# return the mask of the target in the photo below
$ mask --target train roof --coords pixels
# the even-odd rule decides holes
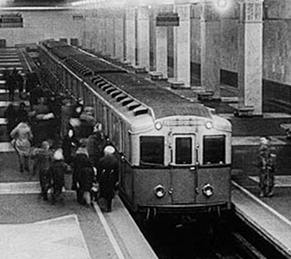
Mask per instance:
[[[122,92],[126,93],[143,104],[151,108],[156,119],[165,117],[182,115],[187,116],[197,116],[201,117],[212,118],[210,111],[203,104],[196,102],[192,102],[164,88],[159,86],[153,82],[133,73],[130,73],[125,70],[106,61],[76,48],[72,46],[50,42],[49,48],[47,48],[65,63],[68,67],[82,76],[84,81],[90,80],[90,84],[97,89],[100,82],[100,77],[109,82],[112,87],[111,91],[120,89]],[[109,102],[112,102],[112,96],[108,94]],[[105,91],[109,87],[101,89]],[[94,78],[98,78],[98,80],[94,80]],[[118,102],[118,98],[114,99]]]

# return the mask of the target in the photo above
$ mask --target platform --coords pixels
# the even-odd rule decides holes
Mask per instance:
[[[40,188],[38,176],[33,176],[31,172],[19,173],[18,159],[14,149],[8,140],[6,132],[6,121],[3,117],[4,111],[8,105],[8,96],[3,78],[0,78],[0,177],[0,257],[5,259],[26,258],[32,259],[36,258],[51,259],[106,259],[141,259],[146,258],[157,259],[156,255],[145,239],[129,213],[117,195],[114,199],[111,213],[103,213],[96,202],[91,207],[85,207],[77,203],[75,192],[63,190],[63,199],[54,205],[42,200],[40,193]],[[9,61],[1,60],[5,63],[0,63],[0,70],[14,65],[31,71],[34,65],[29,56],[17,49],[13,49],[13,53],[20,58],[21,63],[13,64]],[[19,106],[20,100],[16,91],[14,105]],[[34,165],[30,161],[30,169]],[[24,101],[27,106],[30,102]]]

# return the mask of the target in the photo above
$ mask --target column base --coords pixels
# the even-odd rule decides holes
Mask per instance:
[[[179,81],[175,79],[168,79],[168,83],[170,84],[171,89],[185,89],[186,87],[185,88],[185,83],[183,81]]]
[[[252,117],[254,116],[253,111],[254,113],[254,107],[252,106],[242,106],[235,110],[234,115],[238,117]]]

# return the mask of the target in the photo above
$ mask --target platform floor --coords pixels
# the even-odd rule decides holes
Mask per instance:
[[[96,201],[91,207],[85,207],[77,203],[75,192],[64,190],[63,199],[54,205],[42,200],[40,193],[40,188],[37,176],[33,176],[30,172],[19,173],[17,156],[9,141],[6,131],[6,122],[3,116],[4,111],[8,104],[8,94],[5,88],[5,81],[0,77],[0,205],[0,258],[11,259],[22,258],[29,259],[40,258],[71,259],[75,258],[82,259],[142,259],[146,258],[157,259],[156,255],[145,239],[118,196],[113,199],[113,211],[109,213],[103,213]],[[34,66],[30,61],[22,59],[22,64],[27,70]],[[17,107],[21,101],[16,91],[14,103]],[[20,53],[17,49],[13,49],[13,54],[18,57]],[[10,65],[0,63],[0,70]],[[30,104],[25,100],[26,106]],[[30,166],[32,170],[32,161]]]

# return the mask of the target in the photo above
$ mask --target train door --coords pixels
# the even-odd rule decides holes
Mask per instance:
[[[189,204],[195,202],[196,196],[195,192],[197,184],[196,159],[196,154],[195,150],[196,145],[195,136],[194,134],[174,134],[172,137],[172,159],[173,161],[171,169],[171,183],[172,191],[171,189],[172,196],[172,200],[173,204]]]

